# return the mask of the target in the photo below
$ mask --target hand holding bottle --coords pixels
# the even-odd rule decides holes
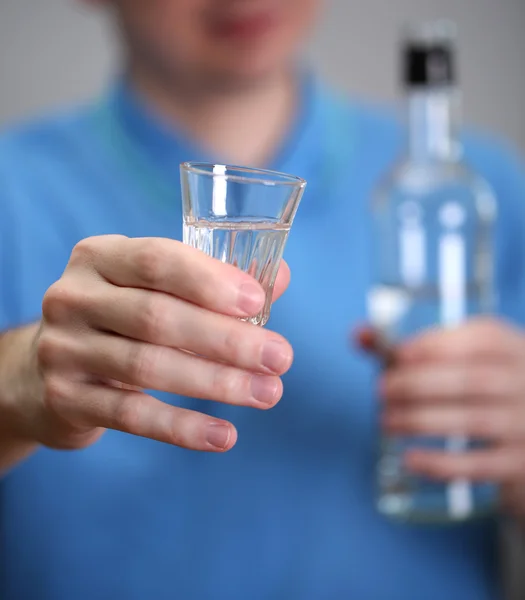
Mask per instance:
[[[463,480],[500,483],[505,508],[525,517],[525,333],[499,320],[490,318],[475,318],[454,330],[431,329],[389,350],[390,364],[380,381],[380,396],[383,400],[382,425],[387,434],[392,436],[435,437],[451,438],[462,437],[485,442],[478,450],[470,448],[463,452],[432,451],[427,449],[410,448],[404,457],[406,466],[410,472],[439,481],[448,482]],[[359,337],[361,345],[374,352],[384,352],[372,330],[363,330]]]
[[[496,308],[494,245],[497,202],[490,183],[477,173],[462,158],[458,124],[459,99],[456,70],[454,28],[442,23],[431,23],[410,33],[403,50],[404,84],[407,98],[408,142],[404,158],[396,164],[378,187],[373,206],[373,225],[375,281],[368,298],[370,321],[388,345],[397,348],[429,329],[441,326],[444,337],[470,330],[469,319],[493,313]],[[403,457],[409,450],[424,447],[429,450],[459,454],[479,447],[478,442],[462,432],[457,434],[447,430],[442,436],[409,432],[399,434],[383,433],[378,464],[378,509],[389,517],[420,522],[462,520],[489,512],[494,508],[498,491],[495,486],[471,481],[463,476],[446,485],[406,470]],[[398,358],[393,360],[396,373],[404,362]]]

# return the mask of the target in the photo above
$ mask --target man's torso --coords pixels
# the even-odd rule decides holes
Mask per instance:
[[[488,600],[498,597],[493,522],[483,522],[448,528],[414,527],[391,524],[376,514],[374,503],[374,472],[378,437],[373,365],[350,346],[350,333],[355,326],[366,321],[366,296],[371,280],[368,226],[371,191],[399,150],[399,131],[390,119],[323,99],[295,144],[276,165],[310,181],[284,253],[293,273],[290,288],[273,308],[269,327],[285,335],[295,348],[295,364],[284,378],[284,400],[272,411],[262,412],[158,394],[161,399],[230,419],[240,431],[237,446],[227,455],[198,454],[110,431],[92,448],[75,453],[41,450],[0,483],[0,554],[3,567],[0,595],[4,600],[163,599],[249,598],[253,600],[371,598],[375,600]],[[204,158],[189,154],[196,149],[175,146],[164,153],[161,166],[134,137],[139,123],[133,122],[129,132],[112,103],[69,117],[63,122],[15,137],[3,165],[6,182],[1,249],[3,326],[38,319],[43,292],[62,273],[73,245],[83,237],[108,233],[181,239],[181,207],[177,165],[180,160]],[[16,163],[16,176],[9,170],[10,160]],[[148,141],[161,147],[161,139]]]

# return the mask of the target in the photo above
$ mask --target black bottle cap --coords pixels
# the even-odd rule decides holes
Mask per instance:
[[[412,32],[405,39],[403,46],[403,83],[408,87],[435,87],[452,85],[456,83],[455,47],[453,35],[453,25],[441,22],[427,24]]]

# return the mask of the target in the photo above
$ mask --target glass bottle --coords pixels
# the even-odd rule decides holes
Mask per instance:
[[[373,206],[375,281],[369,297],[370,319],[386,345],[394,345],[430,327],[455,328],[471,316],[494,310],[493,267],[493,230],[496,213],[495,199],[489,185],[463,161],[459,132],[460,97],[456,76],[455,30],[452,24],[440,22],[426,24],[409,32],[402,47],[403,76],[408,118],[406,155],[396,164],[378,189]],[[440,439],[382,436],[378,465],[378,509],[392,518],[414,521],[446,521],[463,520],[491,511],[497,496],[496,486],[460,480],[444,483],[411,474],[404,466],[404,454],[412,448],[424,448],[449,452],[464,452],[481,443],[460,436]]]

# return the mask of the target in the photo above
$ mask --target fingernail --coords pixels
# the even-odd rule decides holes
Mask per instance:
[[[288,345],[279,341],[273,340],[266,343],[263,348],[261,360],[263,367],[277,374],[283,373],[289,366],[291,357],[290,354],[290,350]]]
[[[264,404],[271,405],[275,403],[279,385],[279,381],[276,377],[267,376],[253,375],[251,383],[251,390],[253,399],[257,402]]]
[[[255,283],[247,282],[240,287],[237,302],[237,307],[245,314],[249,316],[256,315],[263,307],[265,299],[265,295],[261,287]]]
[[[212,423],[207,427],[206,439],[209,444],[214,447],[223,450],[227,447],[230,439],[231,431],[229,426],[221,423]]]

